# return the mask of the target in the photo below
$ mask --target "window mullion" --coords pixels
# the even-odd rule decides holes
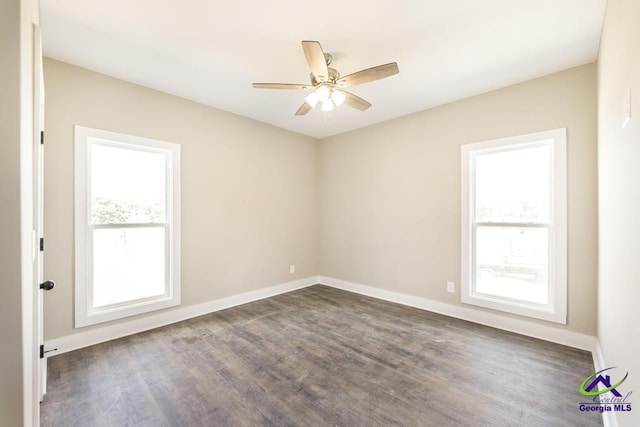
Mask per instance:
[[[155,223],[117,223],[95,224],[90,225],[95,229],[121,228],[154,228],[167,227],[170,225],[166,222],[159,222]]]
[[[487,227],[518,227],[529,228],[527,227],[534,228],[548,228],[551,224],[547,222],[503,222],[505,223],[499,222],[485,222],[477,221],[473,223],[478,226]]]

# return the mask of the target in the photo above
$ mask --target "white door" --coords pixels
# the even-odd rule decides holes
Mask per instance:
[[[38,397],[41,402],[46,391],[46,360],[43,356],[44,349],[43,330],[43,292],[53,287],[53,281],[44,281],[43,271],[44,238],[43,215],[43,157],[44,113],[44,85],[42,61],[42,51],[40,30],[38,26],[34,24],[34,140],[33,151],[34,165],[33,169],[34,177],[34,222],[34,284],[36,297],[34,303],[37,351],[40,358],[37,364]]]

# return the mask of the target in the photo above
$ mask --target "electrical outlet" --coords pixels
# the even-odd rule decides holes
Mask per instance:
[[[455,291],[455,283],[453,282],[447,282],[447,291],[450,293],[454,293]]]
[[[290,272],[291,274],[295,273],[295,265],[291,264],[293,265],[290,265]]]

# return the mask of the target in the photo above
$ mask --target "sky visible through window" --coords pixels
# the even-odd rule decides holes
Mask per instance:
[[[475,180],[476,220],[483,222],[548,222],[550,218],[550,182],[551,150],[547,145],[490,153],[480,154],[475,157]]]
[[[138,223],[153,222],[164,222],[166,215],[165,211],[166,185],[166,156],[160,153],[146,151],[99,144],[91,144],[91,185],[92,223],[113,223],[134,222]]]

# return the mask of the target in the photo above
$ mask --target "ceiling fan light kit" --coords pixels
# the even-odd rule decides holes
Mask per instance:
[[[305,103],[297,110],[296,115],[304,115],[320,103],[322,111],[328,112],[344,103],[353,108],[363,111],[369,108],[371,104],[363,99],[341,89],[377,80],[399,73],[399,69],[395,62],[382,65],[359,71],[341,78],[339,72],[329,66],[332,62],[332,56],[324,52],[319,42],[315,41],[302,41],[303,50],[311,72],[310,75],[311,85],[299,84],[267,83],[253,83],[253,88],[268,89],[289,89],[312,90],[305,98]]]
[[[339,106],[342,105],[346,97],[346,95],[341,91],[324,84],[322,84],[315,89],[315,90],[305,97],[305,100],[311,108],[315,108],[318,102],[322,102],[322,111],[330,111]]]
[[[336,106],[341,106],[344,101],[346,97],[346,96],[342,91],[334,90],[331,95],[331,99],[335,105]]]

